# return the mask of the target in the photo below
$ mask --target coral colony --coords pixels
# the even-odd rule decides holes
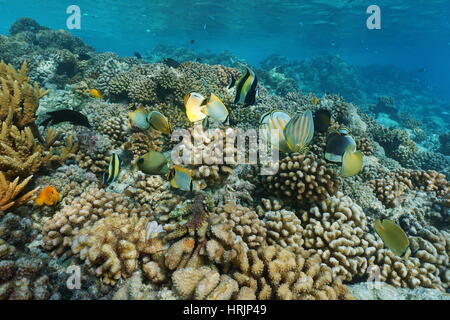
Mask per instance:
[[[99,53],[68,32],[48,29],[25,17],[12,24],[9,36],[0,36],[0,218],[0,299],[351,299],[368,298],[367,281],[375,277],[379,285],[390,288],[397,296],[443,297],[450,286],[450,211],[448,146],[449,134],[441,134],[439,146],[429,151],[417,145],[428,136],[420,121],[399,114],[392,97],[380,97],[374,106],[364,109],[346,100],[362,101],[367,84],[357,77],[358,72],[337,57],[327,56],[292,64],[275,55],[262,62],[262,69],[245,70],[230,53],[195,56],[191,50],[157,46],[150,60],[137,56],[122,58],[111,52]],[[227,128],[259,131],[263,118],[268,140],[275,136],[273,128],[286,125],[275,121],[285,114],[291,115],[290,131],[280,130],[279,142],[295,143],[292,149],[279,153],[279,158],[268,164],[237,161],[236,131]],[[182,141],[191,158],[202,157],[208,161],[173,164],[171,153]],[[400,229],[407,237],[397,247],[412,254],[396,254],[389,238]],[[402,125],[384,126],[375,118],[382,112]],[[374,228],[375,219],[392,221],[393,229],[380,231]],[[322,92],[324,81],[332,82],[343,96]],[[186,115],[186,104],[202,118],[199,122],[190,121]],[[335,140],[348,144],[328,146],[331,133],[351,138]],[[182,129],[187,138],[171,140],[171,129]],[[321,78],[316,71],[326,67],[340,71]],[[68,278],[77,277],[77,290],[68,290]],[[263,166],[277,166],[272,174],[261,175]],[[297,85],[300,81],[314,93],[302,94]],[[217,310],[194,310],[194,306],[185,312],[214,314]],[[306,123],[310,126],[301,134],[295,130]],[[324,156],[327,152],[339,160],[329,162]],[[223,135],[209,135],[211,129],[218,129]],[[342,169],[350,167],[352,174],[342,175]],[[250,152],[254,146],[249,142],[244,148]],[[192,92],[197,100],[187,100]],[[238,85],[229,87],[232,78]]]

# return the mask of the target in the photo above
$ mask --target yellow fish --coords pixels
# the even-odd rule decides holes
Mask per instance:
[[[158,175],[167,174],[169,170],[168,163],[168,156],[160,152],[153,151],[149,151],[149,152],[142,156],[137,159],[136,163],[138,168],[143,172],[147,174],[154,175]]]
[[[173,129],[167,118],[161,113],[157,111],[152,111],[150,112],[149,112],[147,117],[147,121],[150,127],[154,128],[153,129],[169,135],[173,133]]]
[[[361,171],[363,164],[363,153],[360,151],[356,151],[354,145],[348,145],[344,154],[342,158],[342,164],[340,174],[343,177],[349,177],[353,176],[357,174]]]
[[[172,187],[175,188],[186,191],[196,191],[200,190],[199,185],[192,179],[192,175],[190,171],[180,166],[175,165],[171,167],[168,173],[167,178],[169,180]]]
[[[202,108],[202,112],[221,123],[224,123],[228,121],[229,117],[229,112],[226,107],[220,99],[213,93],[212,93],[210,98],[206,106]]]
[[[101,94],[99,90],[95,89],[91,89],[90,92],[91,96],[98,99],[102,99],[104,98],[102,94]]]
[[[148,112],[143,106],[140,106],[139,108],[134,111],[130,112],[129,113],[129,117],[132,127],[136,127],[143,130],[147,130],[150,126],[150,125],[147,120]]]
[[[299,112],[291,119],[284,129],[284,134],[286,141],[286,143],[291,152],[303,152],[312,140],[314,135],[314,122],[311,110],[308,110],[301,114]]]
[[[200,94],[195,92],[191,92],[191,93],[185,95],[184,103],[185,105],[186,110],[186,114],[190,122],[195,122],[200,121],[206,118],[207,116],[202,110],[206,103],[206,99]]]
[[[313,98],[313,104],[314,106],[317,105],[318,101],[317,97],[315,95]]]
[[[59,199],[61,199],[59,194],[55,188],[51,186],[47,186],[40,192],[38,196],[35,200],[35,203],[39,206],[47,205],[50,206],[55,204],[61,200]]]
[[[381,220],[377,218],[374,223],[374,228],[377,233],[383,241],[386,246],[395,254],[406,259],[410,256],[411,252],[409,240],[406,234],[402,228],[392,221],[385,219]]]

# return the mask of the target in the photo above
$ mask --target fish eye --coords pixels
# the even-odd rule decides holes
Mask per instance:
[[[138,158],[137,163],[141,164],[142,163],[144,162],[144,159],[142,158]]]

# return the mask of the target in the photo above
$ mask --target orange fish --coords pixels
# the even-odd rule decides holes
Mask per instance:
[[[102,94],[101,94],[99,90],[95,89],[91,89],[90,92],[91,96],[98,99],[102,99],[104,98]]]
[[[41,191],[35,201],[38,206],[47,205],[53,205],[57,203],[60,199],[60,195],[59,194],[55,188],[51,186],[47,186]]]

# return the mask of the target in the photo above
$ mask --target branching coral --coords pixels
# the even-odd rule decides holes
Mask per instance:
[[[296,216],[294,212],[283,209],[276,211],[269,211],[264,214],[264,219],[267,230],[268,238],[268,244],[277,244],[284,248],[298,248],[302,247],[304,241],[302,237],[303,229],[300,219]]]
[[[279,161],[279,171],[274,175],[265,176],[263,182],[267,189],[275,194],[284,198],[290,199],[300,204],[313,203],[323,200],[333,195],[337,192],[339,183],[334,169],[328,166],[324,160],[318,158],[312,154],[292,154]]]
[[[46,92],[38,88],[37,83],[33,88],[27,83],[28,79],[26,75],[26,65],[24,64],[21,70],[17,73],[10,65],[0,64],[0,71],[2,91],[0,97],[0,169],[10,178],[18,176],[22,177],[26,177],[37,172],[42,167],[48,167],[57,164],[61,165],[66,160],[73,156],[77,149],[77,145],[73,143],[72,137],[68,137],[66,141],[66,146],[61,148],[58,153],[50,146],[57,140],[51,135],[47,134],[47,141],[41,137],[35,124],[35,112],[39,105],[39,100]],[[35,138],[39,138],[39,142],[35,142]]]
[[[25,179],[19,183],[19,176],[13,182],[9,182],[5,177],[3,173],[0,170],[0,212],[5,211],[10,208],[14,206],[19,206],[27,202],[37,191],[39,187],[35,188],[35,189],[23,194],[21,194],[24,189],[32,178],[32,176]]]

